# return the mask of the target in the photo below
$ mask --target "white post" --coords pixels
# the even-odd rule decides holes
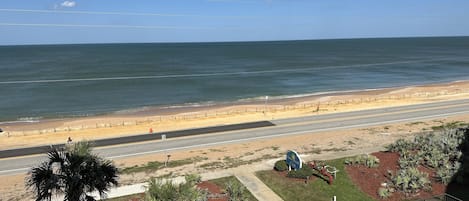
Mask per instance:
[[[333,201],[337,201],[336,198],[336,196],[333,196]]]
[[[264,114],[266,111],[266,107],[269,96],[265,96],[264,110]]]

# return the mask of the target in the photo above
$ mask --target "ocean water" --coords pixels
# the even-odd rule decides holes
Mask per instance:
[[[100,114],[149,106],[172,106],[236,101],[246,99],[267,96],[285,96],[321,92],[368,89],[434,83],[469,79],[469,37],[443,37],[435,38],[356,39],[264,42],[204,43],[142,44],[97,44],[73,45],[0,46],[0,121],[30,120],[37,118],[52,118]]]

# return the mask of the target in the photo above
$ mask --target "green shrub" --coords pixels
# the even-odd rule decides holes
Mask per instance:
[[[419,156],[417,155],[413,155],[406,151],[402,151],[404,152],[401,152],[401,155],[398,161],[399,165],[399,166],[401,169],[405,169],[409,167],[416,167],[418,166],[420,162],[419,161]]]
[[[185,178],[186,183],[192,184],[194,185],[199,183],[203,180],[201,180],[201,176],[197,174],[187,174],[186,173]]]
[[[280,160],[276,162],[274,168],[275,170],[283,172],[281,171],[284,171],[288,170],[288,166],[285,160]]]
[[[374,168],[379,166],[379,160],[376,156],[365,154],[361,155],[360,155],[353,158],[349,158],[345,160],[345,164],[350,165],[364,165],[368,167],[369,168]]]
[[[459,170],[461,166],[461,163],[457,161],[457,162],[452,163],[448,162],[444,162],[443,165],[438,168],[437,167],[436,175],[436,179],[442,183],[446,185],[450,183]],[[455,181],[459,182],[458,180]]]
[[[387,146],[388,151],[393,152],[400,152],[404,151],[413,150],[415,144],[412,142],[408,141],[404,139],[398,139],[393,143]]]
[[[378,190],[378,194],[381,199],[385,199],[389,197],[391,195],[391,191],[387,188],[380,187]]]
[[[306,179],[313,175],[314,175],[315,171],[310,167],[305,164],[303,164],[302,168],[298,170],[293,170],[289,172],[288,172],[287,176],[293,178],[297,178]]]
[[[410,168],[404,169],[399,170],[396,175],[391,178],[393,184],[396,189],[402,192],[407,193],[416,193],[420,191],[421,190],[431,190],[431,183],[429,179],[428,174],[424,172],[420,172],[417,168],[411,167]]]
[[[233,182],[229,181],[226,185],[225,191],[228,193],[229,197],[229,201],[245,201],[249,200],[247,195],[246,192],[247,190],[245,186],[238,182]]]
[[[200,201],[204,201],[208,200],[208,191],[200,189],[196,187],[194,181],[198,180],[199,176],[193,174],[191,175],[186,175],[186,177],[189,181],[178,184],[174,184],[170,179],[164,182],[160,179],[150,178],[148,185],[145,192],[145,201],[151,201],[174,200],[183,200]]]

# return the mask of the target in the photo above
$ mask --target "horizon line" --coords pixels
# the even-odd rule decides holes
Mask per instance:
[[[258,43],[267,42],[284,42],[307,41],[335,40],[348,40],[371,39],[394,39],[417,38],[446,38],[469,37],[469,35],[448,35],[430,36],[422,35],[420,36],[387,36],[365,37],[356,37],[318,38],[289,39],[269,40],[231,40],[209,41],[169,41],[165,42],[161,41],[161,42],[156,41],[144,42],[102,42],[104,43],[97,42],[59,43],[38,43],[18,44],[4,45],[0,44],[0,47],[15,46],[49,46],[72,45],[107,45],[130,44],[187,44],[210,43],[253,43],[260,42]]]

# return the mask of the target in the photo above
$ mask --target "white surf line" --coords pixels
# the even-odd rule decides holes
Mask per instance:
[[[249,75],[271,73],[296,72],[299,72],[315,70],[334,69],[340,68],[359,67],[373,66],[390,65],[399,64],[416,63],[432,61],[447,60],[451,58],[441,58],[439,59],[434,59],[414,60],[393,62],[377,63],[360,64],[337,66],[328,66],[320,67],[302,68],[290,69],[270,70],[258,71],[236,72],[219,72],[211,73],[189,74],[160,75],[143,76],[115,77],[107,77],[87,78],[65,79],[38,80],[23,80],[5,81],[1,81],[0,84],[19,84],[42,83],[72,82],[95,81],[122,80],[150,79],[175,78],[199,77],[222,76],[245,75]]]
[[[189,30],[205,30],[226,29],[234,29],[236,28],[222,27],[203,27],[181,26],[155,26],[147,25],[149,26],[143,25],[113,25],[99,24],[95,25],[91,24],[58,24],[38,23],[0,23],[0,26],[23,26],[44,27],[76,27],[97,28],[125,28],[146,29],[168,29]]]
[[[172,148],[161,150],[149,151],[130,154],[126,154],[115,156],[105,157],[111,159],[115,159],[136,156],[157,153],[173,151],[195,148],[206,147],[210,146],[226,144],[230,144],[247,141],[253,140],[266,139],[276,137],[295,135],[308,134],[326,131],[338,130],[352,128],[380,125],[380,124],[395,123],[410,121],[427,119],[439,117],[444,117],[454,115],[463,114],[467,114],[469,111],[461,111],[457,112],[447,113],[442,114],[417,117],[385,121],[372,123],[368,123],[346,126],[340,126],[331,128],[327,128],[319,129],[308,131],[302,131],[290,133],[285,133],[273,135],[265,136],[253,137],[241,139],[201,144],[188,146]],[[19,168],[17,169],[6,170],[0,171],[0,175],[7,175],[6,173],[22,172],[31,168]]]
[[[408,118],[395,120],[381,121],[383,122],[368,123],[346,126],[340,126],[331,128],[327,128],[319,129],[308,131],[302,131],[290,133],[285,133],[273,135],[253,137],[241,139],[224,141],[222,142],[217,142],[201,144],[181,147],[165,149],[163,150],[159,150],[143,152],[108,157],[106,158],[112,159],[128,157],[156,153],[172,151],[210,146],[226,144],[230,144],[240,142],[277,137],[293,135],[297,135],[304,134],[321,132],[326,131],[338,130],[352,128],[380,125],[381,124],[396,123],[409,121],[420,120],[439,117],[443,117],[460,114],[467,114],[469,111],[458,111],[460,112],[455,112],[442,114],[419,117]]]

